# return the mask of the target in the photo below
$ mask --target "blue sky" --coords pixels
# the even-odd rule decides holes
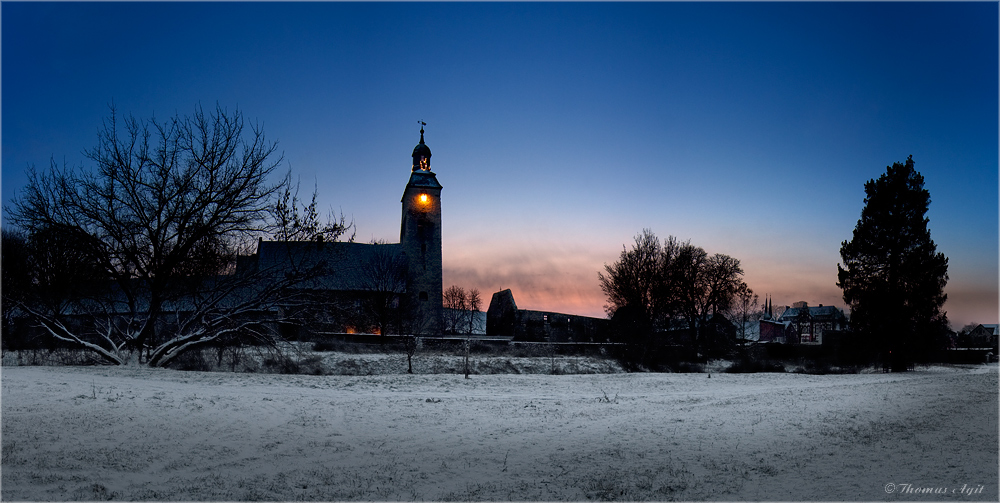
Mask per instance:
[[[421,119],[443,190],[445,283],[478,288],[486,295],[510,287],[520,307],[603,316],[597,272],[645,227],[741,259],[750,287],[784,305],[800,300],[844,306],[835,280],[841,242],[849,239],[862,209],[864,182],[912,154],[931,194],[930,227],[938,248],[950,258],[947,311],[957,329],[966,322],[998,322],[998,11],[996,3],[112,3],[2,3],[2,198],[5,205],[25,183],[25,166],[46,167],[50,159],[88,167],[82,151],[92,146],[110,103],[138,117],[190,114],[196,105],[238,107],[274,140],[305,189],[317,185],[321,204],[354,218],[360,240],[398,240],[401,197]]]

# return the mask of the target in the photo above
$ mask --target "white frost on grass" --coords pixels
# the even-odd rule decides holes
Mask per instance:
[[[524,357],[471,355],[469,365],[471,374],[547,374],[553,373],[564,374],[606,374],[623,372],[622,367],[613,359],[585,356]],[[326,373],[348,375],[381,375],[406,373],[408,367],[406,355],[398,353],[380,353],[354,354],[335,352],[303,352],[302,354],[318,356]],[[442,352],[423,351],[413,358],[413,369],[415,374],[464,374],[465,362],[464,356]]]
[[[743,374],[481,375],[466,379],[461,375],[308,376],[187,372],[157,369],[92,367],[19,367],[2,369],[2,500],[500,500],[998,500],[997,366],[928,367],[912,373],[843,375]],[[985,487],[979,494],[902,494],[902,484],[935,488]]]

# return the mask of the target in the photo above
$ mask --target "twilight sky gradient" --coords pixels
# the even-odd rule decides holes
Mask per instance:
[[[189,114],[196,105],[236,107],[263,125],[306,190],[318,185],[321,206],[353,216],[361,242],[376,238],[398,242],[401,198],[422,119],[434,170],[443,186],[444,284],[479,288],[486,300],[500,288],[512,288],[519,307],[602,316],[604,301],[596,276],[645,227],[741,259],[749,286],[783,306],[799,300],[844,306],[836,281],[840,242],[849,239],[862,210],[864,183],[911,153],[933,199],[928,215],[933,239],[950,260],[947,310],[953,325],[998,322],[998,3],[515,3],[107,3],[2,3],[2,196],[5,206],[25,183],[25,166],[47,167],[49,159],[89,167],[81,152],[92,145],[110,103],[139,117]]]

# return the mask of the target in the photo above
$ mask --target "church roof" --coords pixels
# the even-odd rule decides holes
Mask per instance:
[[[787,320],[791,318],[798,318],[804,309],[808,310],[809,316],[814,319],[835,319],[845,317],[844,313],[838,308],[834,306],[809,306],[805,308],[790,308],[784,311],[779,318],[779,321]]]
[[[428,146],[424,142],[422,134],[421,139],[419,143],[415,147],[413,151],[412,157],[416,157],[421,156],[429,158],[432,154]]]
[[[406,187],[414,187],[436,189],[441,189],[442,187],[436,178],[436,176],[433,172],[417,170],[412,172],[408,183]]]
[[[302,288],[341,291],[361,291],[373,289],[373,276],[379,273],[378,269],[387,267],[402,255],[401,244],[370,244],[347,242],[300,242],[262,241],[258,243],[257,264],[260,270],[273,270],[277,272],[291,272],[295,270],[306,270],[318,266],[323,268],[322,274],[302,285]]]

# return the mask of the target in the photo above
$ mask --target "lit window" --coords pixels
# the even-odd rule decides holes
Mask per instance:
[[[427,194],[420,194],[418,198],[420,203],[425,204],[427,203],[429,199]]]

